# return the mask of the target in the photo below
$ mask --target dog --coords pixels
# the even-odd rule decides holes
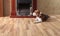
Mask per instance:
[[[43,22],[48,20],[49,16],[45,14],[44,14],[38,10],[36,10],[33,12],[33,16],[37,16],[36,17],[35,21],[38,22]]]

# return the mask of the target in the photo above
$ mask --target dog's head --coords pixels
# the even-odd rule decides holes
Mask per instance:
[[[41,16],[42,12],[38,11],[40,10],[35,10],[34,13],[36,13],[36,16]]]

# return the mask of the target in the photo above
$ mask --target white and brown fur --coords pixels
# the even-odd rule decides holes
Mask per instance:
[[[34,16],[41,18],[42,22],[47,21],[47,19],[50,17],[48,15],[44,14],[38,10],[35,10],[33,13],[37,14]]]

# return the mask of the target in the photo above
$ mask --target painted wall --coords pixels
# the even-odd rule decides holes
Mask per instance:
[[[2,1],[4,2],[4,16],[10,16],[11,10],[11,0],[6,0]]]
[[[52,15],[56,14],[60,14],[60,0],[37,0],[37,8],[41,11],[46,14]],[[4,0],[4,15],[6,16],[10,16],[11,10],[11,0]]]
[[[41,11],[46,14],[54,15],[55,14],[60,14],[60,0],[37,0],[37,8]]]
[[[0,0],[0,17],[4,16],[3,15],[3,0]]]

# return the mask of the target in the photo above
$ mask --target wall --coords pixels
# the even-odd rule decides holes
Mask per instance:
[[[52,15],[56,14],[60,14],[60,0],[37,0],[37,8],[41,11],[46,14]],[[4,16],[10,16],[11,10],[11,0],[4,0]]]
[[[44,13],[47,14],[51,15],[60,14],[60,0],[37,0],[37,8]]]
[[[10,16],[11,10],[11,0],[4,0],[4,16]]]
[[[3,15],[3,0],[0,0],[0,17],[4,16]]]

